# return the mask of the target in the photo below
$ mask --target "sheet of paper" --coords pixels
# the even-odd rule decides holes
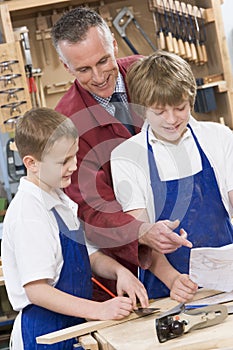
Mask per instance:
[[[203,287],[216,290],[227,292],[233,291],[233,243],[219,248],[211,248],[207,247],[199,248],[195,248],[191,249],[190,260],[190,266],[189,273],[191,280],[197,283],[199,287]]]
[[[189,302],[185,305],[201,305],[205,304],[210,305],[222,303],[225,303],[233,301],[233,292],[219,292],[219,294],[201,299],[190,302]]]

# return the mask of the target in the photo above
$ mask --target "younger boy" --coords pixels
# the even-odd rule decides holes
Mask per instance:
[[[187,62],[178,56],[164,51],[158,51],[134,63],[127,74],[127,78],[129,93],[133,106],[147,123],[140,133],[121,144],[112,152],[111,166],[116,197],[122,206],[124,211],[151,223],[166,219],[171,220],[179,219],[180,223],[176,230],[177,234],[183,228],[188,234],[188,238],[192,243],[194,247],[219,247],[233,242],[233,228],[230,221],[233,205],[233,132],[225,126],[217,123],[196,121],[191,115],[196,95],[196,82],[190,66]],[[163,297],[168,295],[180,302],[192,299],[197,289],[197,285],[190,280],[188,276],[190,249],[186,247],[181,247],[175,251],[165,256],[153,251],[154,260],[149,270],[141,270],[141,278],[147,290],[149,298]]]
[[[119,319],[128,315],[136,306],[136,296],[140,301],[143,307],[148,305],[148,300],[144,287],[130,272],[115,261],[96,250],[91,254],[90,259],[94,272],[106,278],[117,279],[118,292],[120,296],[102,303],[92,301],[91,268],[85,244],[83,232],[77,217],[77,206],[61,190],[70,184],[72,174],[76,169],[76,154],[78,150],[78,138],[77,131],[71,120],[55,111],[47,108],[39,108],[28,111],[18,122],[16,126],[15,142],[27,170],[27,176],[21,179],[18,191],[8,208],[4,223],[2,246],[2,256],[4,275],[7,291],[14,310],[19,311],[14,324],[12,335],[12,349],[21,350],[44,349],[43,345],[36,345],[36,337],[40,335],[84,322],[85,318],[92,319]],[[72,339],[48,347],[54,349],[71,350],[76,340]],[[130,298],[122,297],[123,293],[127,293]]]

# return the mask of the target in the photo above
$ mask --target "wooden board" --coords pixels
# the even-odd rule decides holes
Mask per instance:
[[[87,334],[107,327],[113,326],[130,321],[135,320],[139,318],[135,313],[131,313],[128,317],[118,321],[109,320],[105,321],[90,321],[86,323],[79,325],[71,327],[58,331],[47,334],[41,336],[36,339],[38,344],[53,344],[57,342]],[[150,304],[151,307],[156,307],[160,308],[162,313],[179,304],[177,302],[168,298],[157,300]],[[195,297],[195,301],[196,300],[219,293],[219,292],[211,290],[202,289],[198,291]],[[150,316],[142,317],[143,321]],[[154,314],[149,317],[155,318]]]

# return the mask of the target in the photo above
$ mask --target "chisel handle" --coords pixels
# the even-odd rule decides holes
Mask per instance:
[[[206,47],[204,44],[201,44],[202,51],[203,57],[203,62],[206,63],[208,62],[207,54]]]
[[[180,54],[179,49],[178,43],[176,37],[174,36],[172,37],[172,41],[174,52],[175,54],[179,55]]]
[[[185,55],[186,59],[191,60],[192,58],[192,54],[190,46],[188,41],[186,40],[184,43],[185,51]]]
[[[199,62],[198,61],[198,58],[196,48],[194,43],[192,41],[190,44],[191,53],[191,57],[192,55],[191,60],[195,63]]]
[[[178,40],[179,54],[181,57],[185,57],[186,55],[184,44],[183,40],[180,38]]]
[[[168,32],[166,36],[166,42],[167,50],[172,53],[173,52],[174,52],[172,39],[172,35],[171,32]]]
[[[159,40],[160,48],[163,50],[165,50],[166,46],[165,39],[163,31],[159,31]]]
[[[203,54],[202,49],[198,40],[196,43],[197,54],[198,56],[198,62],[200,65],[204,64]]]

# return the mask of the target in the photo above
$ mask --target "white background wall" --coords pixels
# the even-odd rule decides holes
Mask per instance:
[[[225,31],[228,47],[229,54],[230,56],[232,71],[233,73],[233,1],[231,0],[224,0],[224,2],[222,5],[222,14]]]

